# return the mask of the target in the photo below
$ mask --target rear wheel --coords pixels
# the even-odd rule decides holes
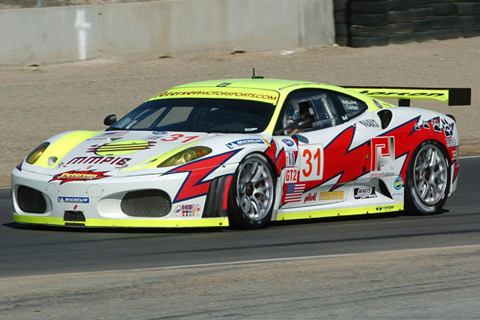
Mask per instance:
[[[439,213],[447,199],[450,182],[449,175],[449,165],[448,158],[445,154],[441,145],[434,141],[428,141],[421,144],[415,151],[411,159],[408,167],[406,181],[405,200],[406,210],[411,213],[420,214],[432,214]]]
[[[235,228],[248,229],[260,228],[266,226],[271,219],[275,195],[275,180],[269,164],[265,158],[258,154],[253,154],[246,157],[239,166],[233,178],[229,196],[229,217],[230,225]]]

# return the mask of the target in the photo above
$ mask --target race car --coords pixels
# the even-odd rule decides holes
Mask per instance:
[[[154,96],[118,120],[115,115],[108,115],[103,122],[108,128],[103,131],[71,131],[54,136],[40,144],[12,171],[13,219],[15,223],[60,226],[105,227],[228,227],[249,229],[265,227],[273,221],[387,213],[401,211],[424,215],[440,213],[449,195],[455,191],[458,180],[458,135],[455,117],[430,110],[408,107],[410,99],[433,99],[455,105],[470,105],[470,88],[449,88],[343,87],[308,81],[278,80],[255,76],[250,79],[211,80],[175,86]],[[397,107],[389,99],[399,100]]]

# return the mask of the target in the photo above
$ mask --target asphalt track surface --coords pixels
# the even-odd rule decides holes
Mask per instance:
[[[178,230],[150,229],[121,230],[117,229],[35,228],[25,228],[11,223],[10,189],[0,189],[0,278],[68,273],[169,267],[195,265],[233,263],[247,261],[344,254],[410,249],[459,246],[480,244],[480,207],[478,203],[480,192],[478,187],[480,180],[480,157],[460,158],[460,181],[457,191],[447,202],[444,213],[432,216],[391,215],[340,219],[328,219],[290,223],[276,223],[268,229],[249,231],[238,231],[227,229]]]
[[[429,319],[441,320],[460,319],[480,319],[478,300],[480,292],[480,209],[477,203],[480,194],[478,190],[480,158],[460,158],[461,171],[459,189],[447,202],[443,214],[431,216],[396,215],[288,223],[277,223],[267,229],[252,231],[216,230],[104,230],[21,228],[11,223],[11,207],[8,189],[0,190],[0,319],[102,319],[107,320],[130,319],[194,319],[198,320],[227,319],[235,320],[254,319]]]

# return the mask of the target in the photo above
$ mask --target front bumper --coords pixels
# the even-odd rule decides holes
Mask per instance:
[[[14,169],[12,173],[12,182],[13,220],[18,223],[57,226],[113,227],[151,228],[202,227],[225,227],[229,225],[227,216],[202,218],[205,207],[206,195],[202,195],[172,204],[172,201],[186,178],[184,173],[164,175],[155,174],[129,177],[110,177],[106,179],[91,181],[73,181],[62,184],[57,181],[50,181],[51,177],[38,173]],[[131,213],[136,209],[125,210],[125,203],[126,195],[154,190],[163,195],[162,203],[170,202],[168,208],[163,207],[163,212],[158,216],[145,216],[138,208],[139,214]],[[133,204],[139,204],[140,199]]]

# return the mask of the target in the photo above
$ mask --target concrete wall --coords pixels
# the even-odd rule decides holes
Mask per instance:
[[[127,60],[153,59],[163,56],[192,56],[212,53],[219,54],[237,51],[249,51],[304,47],[316,47],[334,44],[333,0],[167,0],[162,1],[119,4],[7,10],[0,10],[0,65],[22,65],[54,63],[99,58],[109,58]]]

